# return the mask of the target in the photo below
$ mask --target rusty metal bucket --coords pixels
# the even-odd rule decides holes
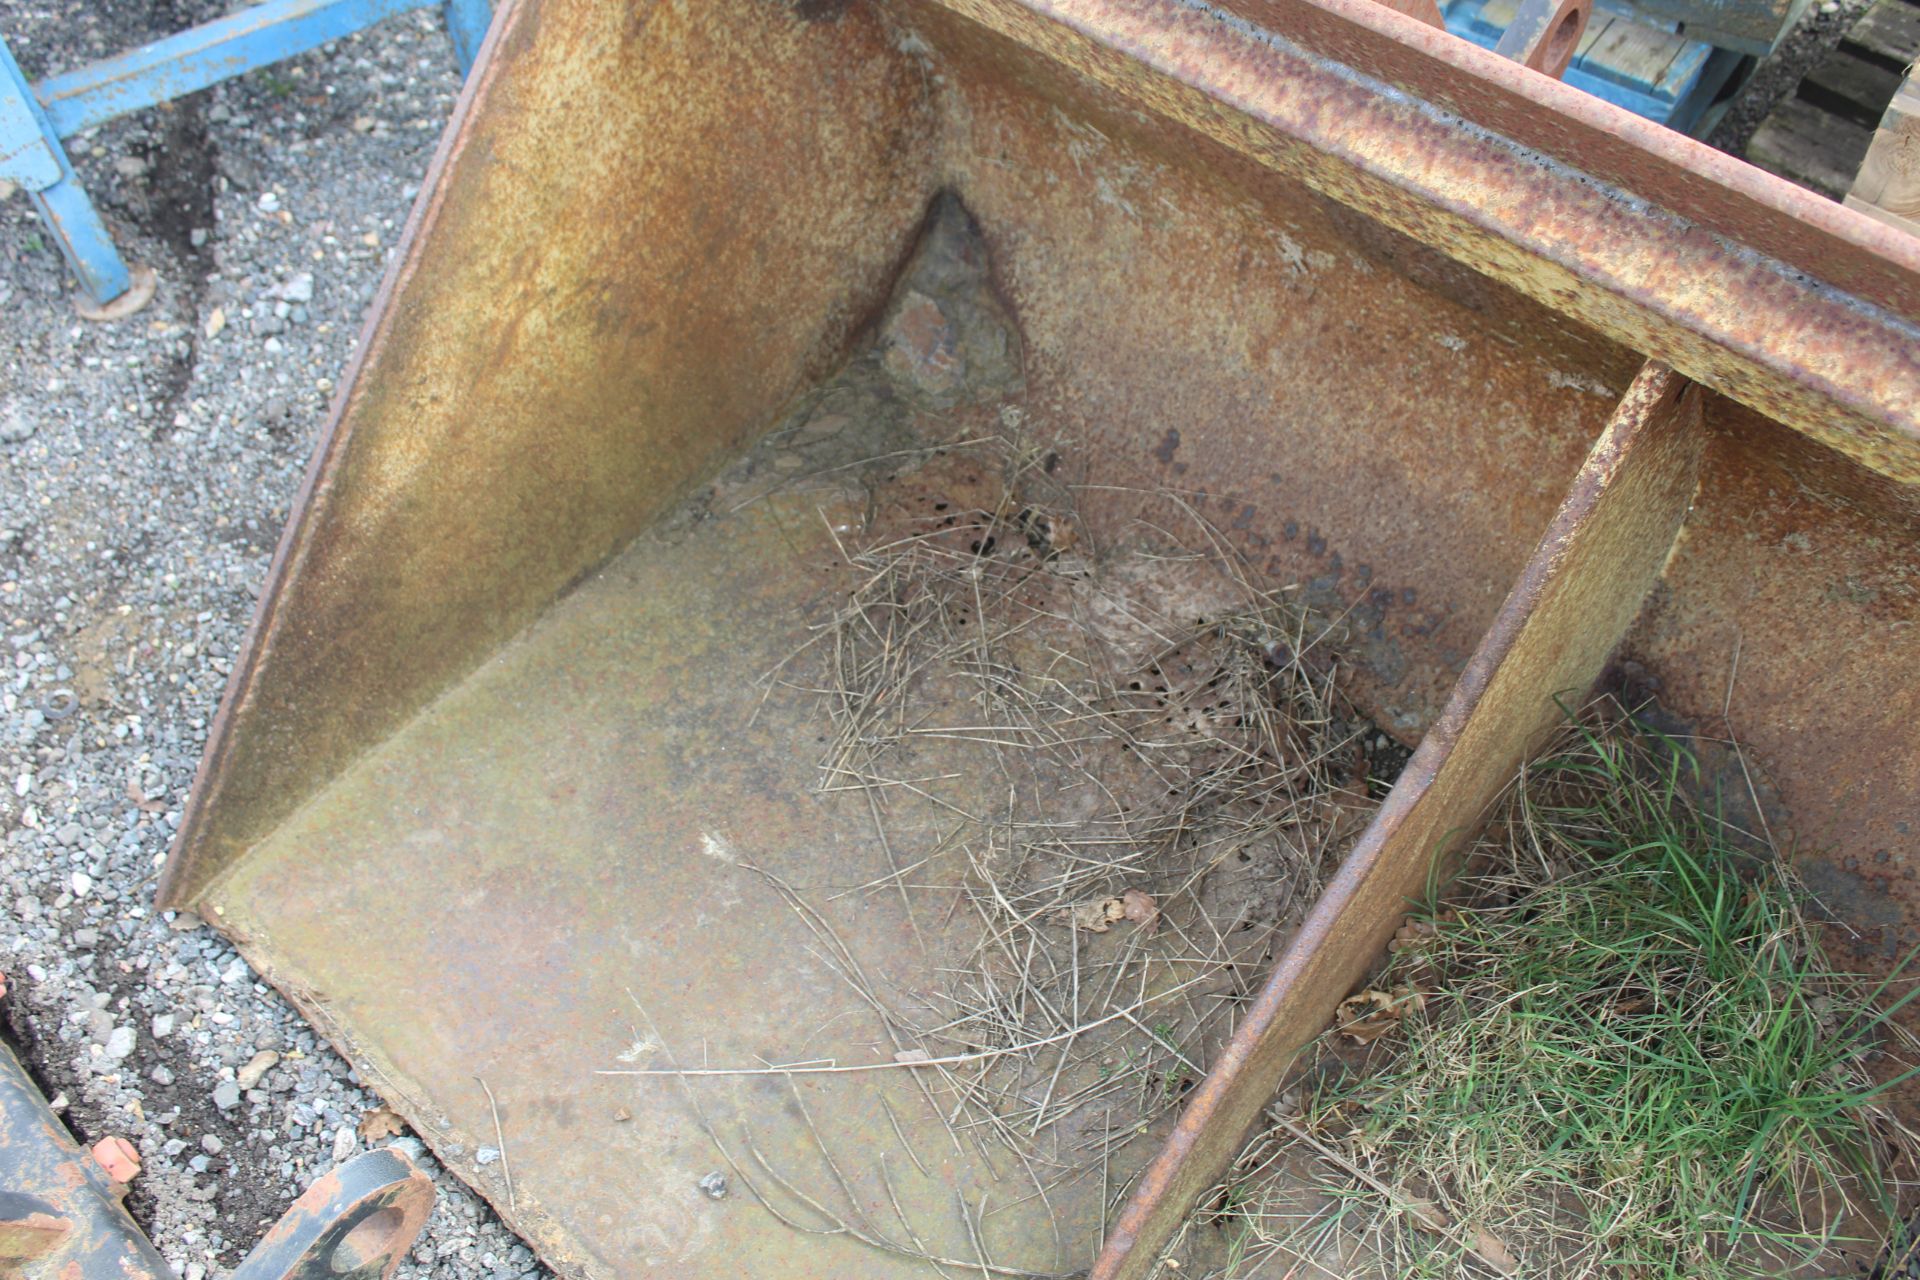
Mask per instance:
[[[800,1233],[746,1202],[701,1193],[718,1137],[913,1232],[919,1251],[1003,1271],[1140,1277],[1430,874],[1621,642],[1679,718],[1737,725],[1815,887],[1870,964],[1911,943],[1920,742],[1920,243],[1368,0],[719,0],[698,4],[512,0],[469,82],[291,521],[166,870],[161,899],[219,926],[560,1272],[581,1275],[920,1275],[925,1265],[851,1231]],[[932,961],[894,898],[820,901],[813,924],[743,863],[775,859],[799,887],[858,885],[889,874],[883,834],[813,802],[812,725],[764,702],[758,678],[793,651],[831,524],[790,509],[692,536],[660,523],[865,343],[942,191],[972,214],[1020,346],[1023,411],[1073,441],[1082,484],[1177,486],[1274,581],[1310,583],[1349,618],[1353,699],[1417,752],[1172,1124],[1151,1129],[1094,1177],[1037,1196],[1002,1157],[949,1138],[911,1072],[728,1079],[709,1092],[598,1073],[668,1044],[683,1062],[750,1062],[771,1050],[842,1063],[872,1058],[881,1035],[841,981],[851,966],[904,990]]]

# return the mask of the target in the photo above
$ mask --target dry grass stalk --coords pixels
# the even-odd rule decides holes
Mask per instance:
[[[926,869],[931,862],[960,863],[959,903],[979,921],[978,943],[947,965],[929,1001],[940,1016],[914,1027],[922,1042],[963,1061],[948,1076],[952,1123],[1016,1146],[1060,1180],[1086,1176],[1197,1081],[1266,960],[1272,933],[1313,897],[1331,861],[1356,773],[1355,739],[1318,626],[1283,592],[1262,587],[1184,500],[1158,495],[1166,520],[1189,528],[1186,547],[1160,529],[1136,524],[1127,549],[1094,548],[1069,493],[1046,476],[1046,451],[1006,442],[936,458],[883,492],[867,536],[842,542],[847,592],[815,639],[829,673],[817,688],[834,731],[821,761],[822,792],[858,794],[894,870],[861,890],[897,893],[918,918],[953,889]],[[915,774],[922,755],[950,761],[956,753],[999,786],[997,802],[969,805],[985,788],[944,786],[953,771]],[[908,857],[892,835],[907,805],[939,815],[943,837]],[[1158,992],[1179,997],[1136,1018]]]

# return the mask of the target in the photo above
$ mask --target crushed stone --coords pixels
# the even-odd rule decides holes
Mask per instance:
[[[321,1038],[210,929],[153,911],[153,890],[221,693],[325,412],[460,86],[438,6],[428,6],[288,61],[70,139],[70,155],[128,262],[153,266],[161,279],[154,303],[131,319],[102,326],[76,318],[67,270],[22,193],[0,200],[0,884],[0,1029],[86,1145],[116,1133],[133,1142],[142,1165],[128,1207],[183,1280],[224,1276],[311,1181],[362,1149],[353,1127],[380,1102]],[[0,0],[0,27],[29,79],[66,71],[224,14],[229,6],[209,0]],[[546,1275],[529,1250],[413,1139],[401,1140],[438,1186],[438,1207],[399,1275],[406,1280],[518,1280]]]

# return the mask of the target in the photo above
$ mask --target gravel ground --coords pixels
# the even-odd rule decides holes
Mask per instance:
[[[151,908],[153,888],[223,685],[325,409],[459,86],[438,9],[407,14],[329,48],[102,128],[69,148],[128,259],[156,267],[162,283],[155,303],[130,322],[94,326],[75,319],[60,259],[20,195],[0,208],[0,783],[0,969],[8,986],[0,1010],[10,1040],[84,1140],[120,1133],[136,1142],[144,1164],[129,1206],[182,1276],[194,1280],[230,1269],[307,1183],[361,1146],[354,1125],[378,1100],[220,938],[190,918],[162,919]],[[201,0],[3,0],[0,25],[30,79],[138,44],[222,12]],[[439,1208],[401,1276],[499,1280],[546,1274],[485,1206],[425,1157],[440,1189]]]
[[[71,152],[129,259],[156,267],[162,282],[155,304],[132,321],[96,327],[75,319],[61,261],[19,195],[0,208],[0,636],[0,907],[14,927],[0,931],[0,1026],[84,1140],[120,1133],[138,1144],[145,1167],[129,1200],[136,1216],[187,1280],[223,1274],[307,1183],[360,1146],[353,1126],[377,1102],[348,1067],[215,935],[190,918],[160,919],[151,894],[221,690],[332,391],[444,122],[458,83],[437,11],[428,10],[75,140]],[[0,25],[30,78],[75,66],[219,14],[206,0],[0,0]],[[423,1155],[440,1188],[439,1208],[401,1276],[499,1279],[546,1274],[486,1207]],[[1758,76],[1714,138],[1735,148],[1868,1],[1815,2],[1779,65]]]

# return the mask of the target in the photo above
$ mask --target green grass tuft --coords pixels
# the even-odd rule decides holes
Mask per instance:
[[[1693,758],[1678,744],[1616,725],[1580,730],[1568,746],[1528,773],[1503,824],[1498,873],[1470,881],[1470,909],[1438,914],[1427,945],[1398,955],[1387,978],[1429,991],[1424,1013],[1408,1018],[1402,1043],[1383,1042],[1385,1064],[1322,1092],[1307,1120],[1384,1183],[1466,1225],[1445,1238],[1405,1218],[1391,1235],[1404,1274],[1453,1274],[1481,1231],[1521,1260],[1525,1274],[1707,1280],[1826,1265],[1849,1240],[1869,1258],[1896,1213],[1893,1171],[1911,1169],[1912,1138],[1880,1103],[1896,1033],[1874,990],[1834,972],[1800,909],[1805,896],[1786,864],[1697,805]]]

